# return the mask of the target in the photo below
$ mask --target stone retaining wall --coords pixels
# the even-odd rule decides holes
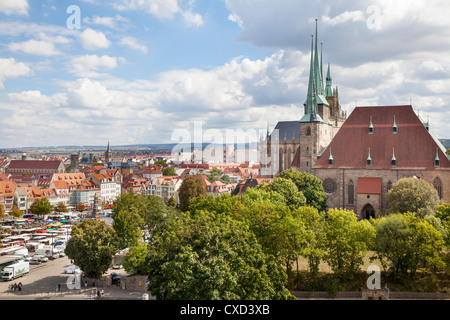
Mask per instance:
[[[316,292],[294,291],[290,291],[292,295],[293,295],[299,299],[349,299],[366,300],[370,296],[377,300],[378,300],[380,296],[379,292],[366,292],[365,294],[361,291],[338,292],[336,295],[332,296],[327,292]],[[413,299],[422,300],[450,300],[450,293],[441,293],[419,292],[394,292],[390,291],[386,299],[393,300],[415,300]],[[372,291],[371,289],[366,291]]]

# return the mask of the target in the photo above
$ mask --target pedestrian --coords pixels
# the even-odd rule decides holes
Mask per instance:
[[[18,288],[20,292],[22,288],[22,283],[21,282],[18,284]]]
[[[103,297],[104,293],[104,289],[102,289],[101,292],[101,297]]]
[[[90,294],[90,299],[94,298],[93,297],[93,293],[94,294],[92,290]]]
[[[85,280],[85,289],[88,285],[87,280]]]
[[[13,286],[13,291],[16,291],[17,287],[17,285],[15,282]]]
[[[97,297],[100,298],[100,290],[97,290]]]

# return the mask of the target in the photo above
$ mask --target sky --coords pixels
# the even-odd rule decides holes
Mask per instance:
[[[206,142],[224,138],[254,132],[260,133],[274,127],[278,121],[298,120],[302,117],[308,82],[311,36],[315,31],[315,18],[318,22],[318,41],[322,43],[324,68],[330,63],[333,86],[338,86],[340,103],[348,115],[357,106],[410,105],[425,120],[429,120],[431,131],[439,138],[450,139],[450,109],[447,104],[450,99],[450,3],[443,1],[402,0],[396,1],[382,0],[312,1],[290,0],[51,0],[0,0],[0,148],[61,146],[124,145],[186,142],[200,133]]]

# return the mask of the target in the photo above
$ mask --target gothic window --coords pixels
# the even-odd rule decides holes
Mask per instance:
[[[311,131],[310,127],[307,127],[306,132],[306,136],[311,136]]]
[[[352,180],[350,180],[348,186],[348,203],[349,205],[353,205],[354,203],[354,184]]]
[[[324,192],[331,194],[335,193],[337,189],[337,185],[335,181],[335,180],[328,178],[323,181]]]
[[[437,191],[440,199],[442,199],[443,194],[442,189],[442,183],[439,177],[437,177],[434,181],[433,185],[434,187]]]

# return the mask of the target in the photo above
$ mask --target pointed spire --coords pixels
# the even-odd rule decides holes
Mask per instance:
[[[374,129],[372,121],[372,116],[370,116],[370,121],[369,130],[369,134],[373,134]]]
[[[108,139],[107,151],[105,152],[110,152],[110,144]]]
[[[323,84],[322,80],[323,76],[321,76],[321,69],[319,64],[318,49],[318,25],[317,23],[318,19],[316,19],[315,43],[314,67],[315,75],[315,82],[317,93],[317,95],[323,95]]]
[[[328,97],[332,97],[333,95],[332,83],[332,79],[330,73],[330,63],[328,63],[328,67],[326,79],[326,83],[325,96]]]

